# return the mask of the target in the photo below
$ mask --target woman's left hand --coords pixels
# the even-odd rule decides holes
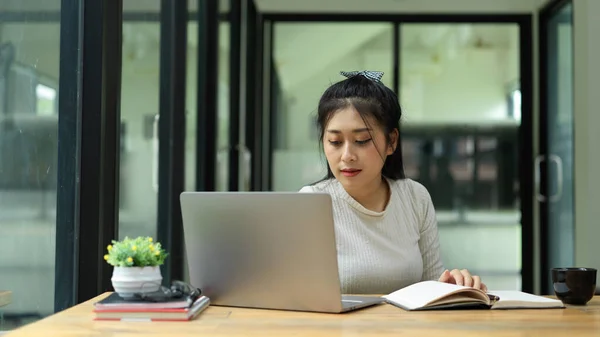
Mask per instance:
[[[455,284],[480,289],[487,292],[487,288],[485,284],[481,282],[480,276],[475,275],[471,275],[467,269],[457,270],[459,269],[455,269],[451,271],[445,270],[442,274],[439,279],[440,282]]]

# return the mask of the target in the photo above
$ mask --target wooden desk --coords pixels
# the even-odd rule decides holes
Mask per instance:
[[[579,337],[600,335],[600,297],[594,298],[587,306],[562,309],[528,310],[491,310],[408,312],[390,305],[384,304],[349,313],[339,314],[325,314],[237,308],[210,306],[193,322],[109,322],[93,321],[92,304],[107,295],[107,293],[91,300],[9,333],[8,337],[31,336],[196,336],[300,336],[432,336],[436,337],[501,336],[575,336]]]

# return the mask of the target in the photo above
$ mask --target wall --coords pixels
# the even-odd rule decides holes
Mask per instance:
[[[600,30],[600,23],[597,19],[600,15],[600,1],[594,0],[575,0],[574,5],[574,86],[575,164],[575,262],[577,266],[594,267],[600,269],[600,246],[598,242],[600,235],[600,208],[596,205],[600,197],[600,157],[598,153],[598,144],[600,144],[600,134],[597,129],[600,124],[600,115],[597,110],[600,105],[600,63],[600,41],[596,33]]]

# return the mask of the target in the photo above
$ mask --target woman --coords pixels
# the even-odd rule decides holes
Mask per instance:
[[[478,276],[472,275],[466,270],[445,270],[441,261],[437,225],[434,208],[429,193],[421,184],[405,177],[399,140],[399,125],[401,111],[396,94],[380,82],[382,72],[361,71],[357,72],[341,72],[347,79],[330,86],[320,99],[317,119],[320,139],[328,164],[327,177],[318,183],[302,188],[300,192],[324,192],[332,195],[335,221],[339,269],[343,293],[355,294],[377,293],[386,294],[422,280],[435,280],[488,290]]]

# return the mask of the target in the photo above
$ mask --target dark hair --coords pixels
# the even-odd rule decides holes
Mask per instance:
[[[400,140],[400,126],[401,110],[397,96],[394,92],[379,81],[371,80],[361,75],[357,75],[333,84],[324,92],[319,102],[317,117],[317,124],[319,132],[319,142],[321,146],[326,126],[336,112],[351,105],[356,109],[367,125],[367,117],[371,117],[383,128],[388,144],[391,142],[390,133],[397,129],[398,133],[397,145],[394,152],[386,158],[382,170],[382,175],[388,178],[396,180],[405,178]],[[326,179],[335,177],[327,164],[327,174]]]

